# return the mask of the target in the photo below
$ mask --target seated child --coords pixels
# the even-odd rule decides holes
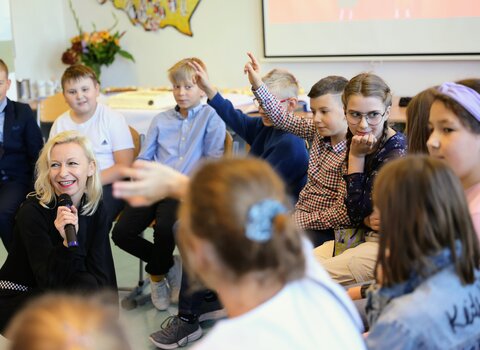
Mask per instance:
[[[57,294],[52,293],[41,297],[33,301],[17,315],[7,330],[7,336],[11,341],[9,349],[16,350],[24,349],[35,350],[55,349],[74,350],[134,350],[127,336],[126,331],[118,317],[118,307],[106,303],[102,295],[85,297],[77,295]]]
[[[375,182],[374,201],[380,215],[380,228],[378,260],[376,268],[377,288],[368,290],[367,315],[370,325],[367,343],[369,349],[478,349],[480,334],[479,302],[480,298],[480,246],[473,228],[462,186],[453,172],[444,162],[427,156],[411,156],[388,163],[380,172]],[[436,113],[436,107],[432,107],[432,118]]]
[[[449,164],[461,182],[466,194],[471,216],[475,230],[480,238],[480,79],[467,79],[457,83],[447,82],[438,87],[434,97],[434,101],[430,109],[429,126],[431,133],[427,143],[428,149],[431,156],[441,159]]]
[[[94,72],[88,67],[81,65],[73,65],[66,69],[61,80],[64,97],[70,109],[54,121],[50,133],[51,138],[60,132],[70,130],[75,130],[87,136],[93,144],[95,155],[98,163],[103,190],[103,200],[107,213],[109,222],[113,222],[124,206],[124,201],[113,198],[111,184],[121,178],[119,170],[123,167],[130,166],[134,157],[134,146],[130,131],[125,119],[122,115],[97,101],[100,89],[98,80]]]
[[[310,99],[310,107],[313,114],[313,119],[297,116],[287,110],[269,90],[262,81],[259,74],[260,67],[255,57],[249,52],[250,61],[245,66],[254,94],[265,112],[275,127],[303,138],[311,144],[307,184],[300,193],[299,199],[295,207],[294,217],[298,226],[308,232],[315,246],[333,238],[333,228],[349,225],[349,220],[344,201],[346,190],[343,178],[345,162],[347,124],[341,100],[341,96],[348,81],[344,77],[330,76],[322,79],[313,85],[308,95]]]
[[[373,273],[377,257],[378,248],[379,222],[377,213],[373,210],[372,199],[372,189],[374,180],[378,172],[383,165],[391,160],[406,155],[406,140],[405,136],[389,127],[388,122],[392,100],[391,90],[381,78],[371,73],[362,73],[351,79],[346,86],[342,98],[349,129],[347,135],[347,173],[344,177],[347,185],[347,195],[345,201],[349,217],[354,230],[337,230],[336,242],[348,244],[350,237],[340,237],[345,233],[361,234],[362,230],[368,231],[365,241],[357,240],[358,245],[350,247],[343,252],[332,257],[335,246],[332,240],[315,249],[315,255],[335,281],[344,285],[368,281],[374,278]]]
[[[4,61],[0,59],[0,236],[7,251],[9,251],[13,237],[13,230],[15,214],[28,193],[33,189],[34,166],[43,145],[43,138],[35,117],[30,107],[25,104],[9,100],[6,95],[11,83],[8,77],[8,68]]]
[[[205,68],[204,64],[199,58],[188,58],[180,61],[169,69],[168,75],[173,87],[173,94],[177,104],[175,108],[159,114],[152,121],[138,159],[157,162],[168,165],[182,173],[189,174],[197,165],[199,161],[205,158],[219,158],[223,155],[226,130],[225,124],[211,107],[201,103],[203,92],[195,82],[195,73],[189,63],[195,62]],[[127,206],[113,229],[112,238],[117,246],[147,263],[145,270],[150,274],[151,298],[155,307],[160,310],[166,310],[172,301],[177,303],[181,280],[181,262],[178,256],[172,256],[175,246],[173,227],[177,219],[178,199],[166,197],[147,207],[137,208]],[[140,234],[154,221],[154,243],[144,239]]]
[[[247,115],[239,110],[235,110],[231,102],[224,99],[209,81],[207,73],[197,64],[191,63],[196,73],[196,81],[200,88],[205,91],[208,98],[208,104],[214,108],[227,125],[251,146],[249,153],[265,160],[270,163],[283,179],[287,185],[287,189],[296,201],[307,180],[308,154],[305,143],[302,139],[287,132],[273,128],[269,118],[260,106],[259,111],[261,118],[255,118]],[[263,79],[265,83],[289,111],[293,111],[297,105],[298,83],[293,75],[286,71],[275,69],[268,73]]]

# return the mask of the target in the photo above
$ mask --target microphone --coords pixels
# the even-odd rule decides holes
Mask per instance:
[[[69,248],[79,247],[78,246],[77,237],[75,229],[75,226],[72,224],[66,224],[64,228],[65,234],[66,234],[67,244]],[[59,196],[58,201],[58,206],[65,206],[69,208],[73,205],[71,198],[68,194],[64,193]]]

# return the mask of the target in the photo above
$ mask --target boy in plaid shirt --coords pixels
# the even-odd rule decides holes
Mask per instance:
[[[350,224],[345,204],[346,186],[342,176],[345,172],[346,142],[347,124],[341,99],[344,88],[349,80],[338,76],[330,76],[322,79],[313,86],[309,93],[311,110],[313,114],[313,119],[301,117],[288,112],[269,91],[260,78],[258,60],[249,52],[250,61],[245,65],[245,71],[248,75],[254,94],[273,123],[274,127],[287,131],[307,140],[311,146],[310,152],[307,183],[301,192],[295,208],[294,218],[298,226],[303,229],[310,235],[315,246],[321,245],[323,242],[334,239],[333,229]]]

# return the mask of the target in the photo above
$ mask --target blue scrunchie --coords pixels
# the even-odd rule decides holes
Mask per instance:
[[[270,199],[266,199],[251,206],[247,214],[246,235],[247,238],[253,241],[260,242],[267,242],[272,236],[272,221],[278,214],[285,213],[287,210],[283,204],[276,200]]]

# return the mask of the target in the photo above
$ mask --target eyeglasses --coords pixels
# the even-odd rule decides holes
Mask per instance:
[[[262,106],[261,105],[261,104],[258,98],[253,98],[253,103],[257,109]],[[285,98],[287,99],[283,99],[279,101],[279,103],[283,103],[288,101],[291,99],[289,98]]]
[[[365,117],[368,124],[373,126],[377,125],[381,122],[387,111],[386,109],[384,113],[382,113],[378,111],[372,111],[364,113],[359,112],[355,111],[350,111],[346,112],[346,114],[347,120],[350,124],[355,125],[361,122],[362,118]]]

